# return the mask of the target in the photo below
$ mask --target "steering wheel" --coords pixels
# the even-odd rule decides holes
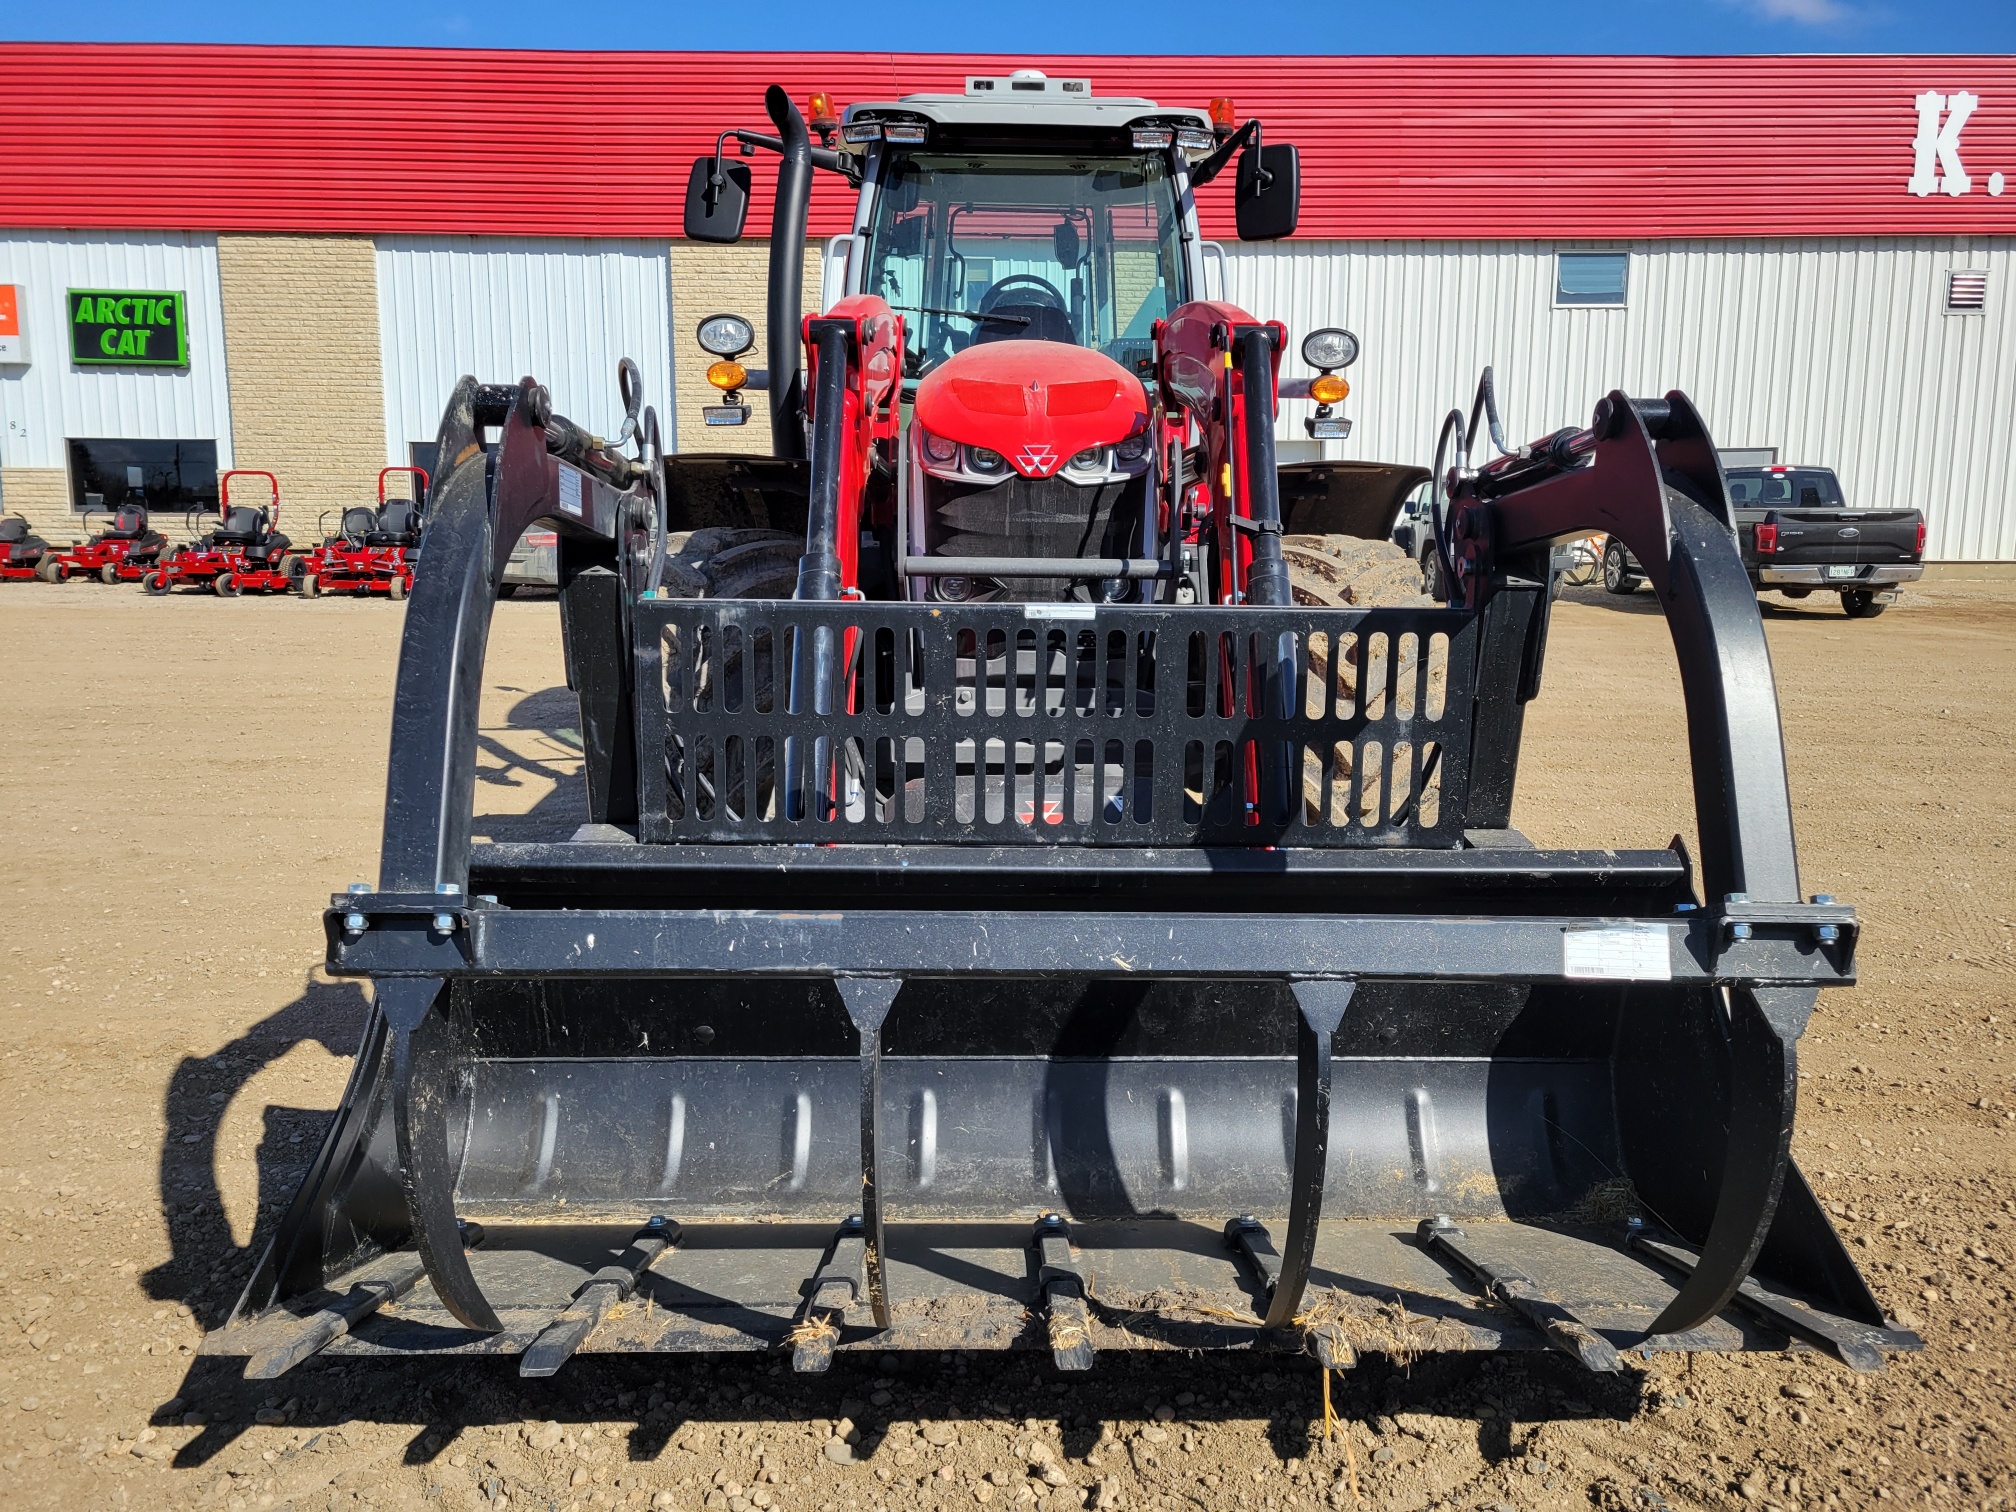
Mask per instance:
[[[1039,276],[1025,273],[1008,275],[990,286],[981,297],[976,313],[991,313],[1017,285],[1030,285],[1048,297],[1048,301],[1058,310],[1068,313],[1068,304],[1063,294],[1053,284]]]

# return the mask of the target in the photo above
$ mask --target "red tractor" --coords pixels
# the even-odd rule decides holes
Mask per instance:
[[[11,514],[0,518],[0,581],[36,579],[50,580],[44,565],[51,553],[48,543],[31,532],[26,518]]]
[[[220,596],[232,597],[244,592],[287,592],[296,585],[305,558],[289,554],[291,539],[278,531],[279,497],[277,478],[270,471],[232,470],[220,478],[219,523],[208,535],[163,555],[156,567],[140,579],[145,592],[158,595],[185,584],[209,587]],[[264,477],[270,489],[269,502],[262,506],[231,505],[229,497],[231,479],[243,476]]]
[[[167,545],[166,537],[152,529],[148,510],[140,504],[122,504],[114,513],[110,527],[84,541],[73,541],[69,549],[49,552],[44,559],[45,580],[61,581],[73,575],[92,575],[107,584],[137,581],[154,569]]]
[[[377,481],[378,503],[375,510],[364,505],[344,510],[337,535],[325,535],[322,546],[307,555],[298,583],[303,596],[313,597],[321,593],[381,593],[393,600],[403,600],[410,590],[419,547],[422,508],[429,480],[426,470],[415,466],[381,468]],[[413,499],[386,499],[387,476],[402,473],[415,478]]]

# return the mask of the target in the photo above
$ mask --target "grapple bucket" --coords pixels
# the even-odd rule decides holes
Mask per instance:
[[[1512,548],[1561,533],[1504,503],[1497,577],[1479,603],[1375,610],[668,601],[629,576],[651,484],[563,483],[526,390],[488,396],[465,383],[439,453],[458,456],[488,403],[505,439],[490,476],[479,452],[439,482],[402,655],[381,888],[336,897],[327,918],[331,970],[373,980],[376,1005],[342,1109],[233,1321],[209,1342],[269,1377],[318,1352],[515,1354],[524,1374],[551,1374],[575,1351],[780,1350],[815,1371],[839,1348],[1041,1348],[1072,1370],[1115,1348],[1289,1349],[1342,1365],[1359,1353],[1553,1347],[1609,1371],[1623,1349],[1823,1348],[1860,1370],[1915,1341],[1886,1320],[1789,1158],[1799,1034],[1820,988],[1853,981],[1854,913],[1798,894],[1773,693],[1755,606],[1725,526],[1685,495],[1631,495],[1634,456],[1684,465],[1694,421],[1682,398],[1595,449],[1641,561],[1666,540],[1668,607],[1688,698],[1704,853],[1537,850],[1507,826],[1522,704],[1538,686],[1547,591]],[[469,845],[474,688],[502,546],[539,518],[561,531],[564,625],[583,717],[591,823],[566,841]]]

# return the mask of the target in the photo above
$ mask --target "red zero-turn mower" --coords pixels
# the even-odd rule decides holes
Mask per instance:
[[[11,514],[0,518],[0,580],[50,579],[44,565],[50,555],[48,543],[30,532],[26,518]]]
[[[165,536],[152,529],[148,510],[139,504],[125,504],[114,512],[111,526],[83,542],[74,541],[67,550],[49,552],[44,559],[46,577],[58,582],[72,575],[94,575],[106,584],[139,580],[155,567],[167,543]]]
[[[422,527],[422,504],[430,482],[423,468],[394,466],[379,470],[377,509],[361,506],[344,510],[338,535],[325,536],[322,546],[308,555],[298,583],[304,596],[312,597],[320,593],[381,593],[397,601],[405,598],[410,591]],[[414,479],[414,499],[386,499],[387,476],[406,473]]]
[[[236,596],[243,592],[285,592],[294,586],[303,568],[304,558],[289,555],[290,539],[276,530],[279,506],[277,477],[268,471],[233,470],[220,478],[219,525],[209,534],[164,556],[159,565],[140,580],[149,594],[164,594],[179,584],[208,585],[220,596]],[[262,507],[230,504],[230,480],[243,476],[264,477],[270,489],[269,502]]]

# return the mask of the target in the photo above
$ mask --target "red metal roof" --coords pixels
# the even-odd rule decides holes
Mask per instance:
[[[686,169],[726,125],[764,129],[763,87],[780,82],[802,101],[816,86],[846,101],[962,87],[964,74],[1027,66],[1092,77],[1095,90],[1199,107],[1220,94],[1303,150],[1302,236],[1377,238],[1625,237],[2016,233],[2016,56],[1013,58],[877,54],[640,54],[382,49],[1,44],[0,224],[16,227],[677,236]],[[1919,95],[1927,91],[1980,98],[1958,141],[1971,193],[1911,195]],[[846,230],[845,186],[823,173],[814,194],[814,233]],[[1229,235],[1230,176],[1200,196],[1208,231]],[[752,235],[767,227],[770,173],[759,158]],[[2008,173],[2008,193],[1990,195],[1988,174]]]

